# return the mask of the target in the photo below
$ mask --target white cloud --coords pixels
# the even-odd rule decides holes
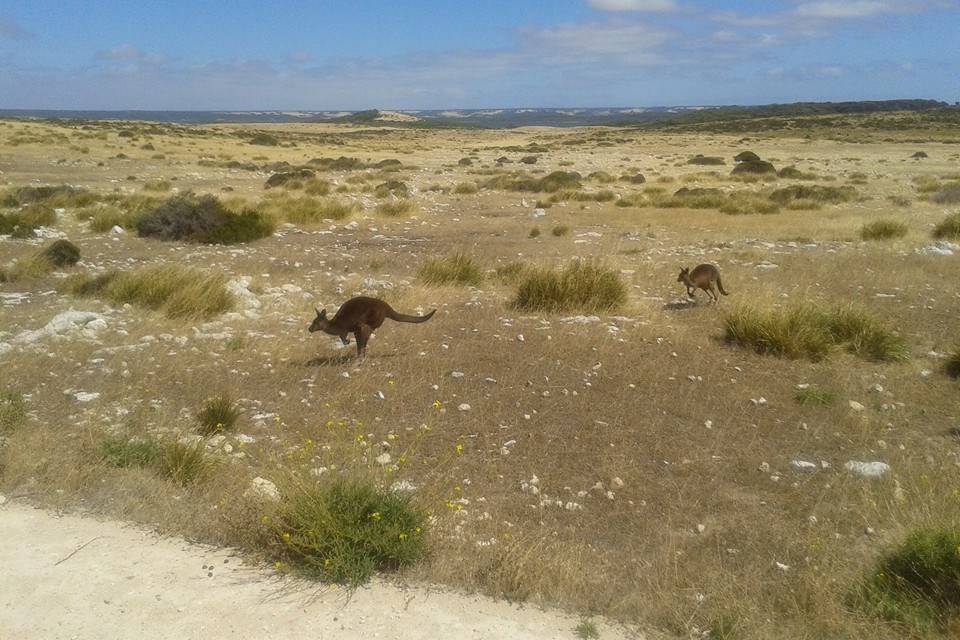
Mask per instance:
[[[112,62],[123,62],[133,64],[149,64],[154,65],[166,62],[168,59],[163,55],[145,52],[132,45],[124,43],[110,49],[97,51],[94,57],[98,60]]]
[[[623,63],[654,63],[658,57],[653,53],[671,39],[671,33],[636,23],[593,23],[563,25],[527,33],[522,48],[529,54],[536,55],[555,61],[573,61],[603,57],[612,57]]]
[[[804,17],[829,19],[842,18],[861,18],[884,14],[889,12],[893,9],[887,3],[871,0],[858,0],[854,1],[825,1],[804,3],[797,7],[795,14]]]
[[[588,0],[588,4],[592,7],[601,11],[618,12],[668,12],[675,11],[679,8],[674,0]]]

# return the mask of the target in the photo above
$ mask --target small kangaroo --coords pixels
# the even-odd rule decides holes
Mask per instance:
[[[719,269],[715,266],[711,264],[700,264],[691,271],[687,268],[681,268],[677,281],[685,284],[687,288],[687,293],[690,298],[694,298],[696,289],[701,289],[706,292],[711,301],[718,303],[719,301],[718,289],[720,294],[729,295],[723,286]]]
[[[322,331],[328,334],[338,336],[344,345],[349,344],[348,333],[354,333],[359,357],[364,358],[367,343],[373,331],[380,327],[386,318],[399,322],[418,323],[427,322],[435,313],[435,309],[423,316],[414,316],[401,314],[393,310],[388,303],[379,299],[361,296],[350,299],[342,305],[332,319],[327,319],[326,310],[316,310],[316,317],[308,328],[310,332]]]

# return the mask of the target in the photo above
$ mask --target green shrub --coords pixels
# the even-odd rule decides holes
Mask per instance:
[[[532,239],[538,238],[541,234],[541,231],[539,227],[535,226],[531,228],[528,234],[528,237]]]
[[[572,199],[578,201],[584,201],[607,202],[612,201],[616,199],[616,193],[610,190],[602,190],[598,192],[575,192]]]
[[[765,215],[776,214],[780,212],[779,205],[759,196],[751,194],[744,194],[729,197],[727,201],[719,209],[720,212],[728,215],[749,215],[756,214]]]
[[[960,211],[948,216],[935,227],[933,234],[935,238],[942,239],[960,239]]]
[[[265,183],[264,187],[268,189],[281,186],[290,186],[291,182],[314,178],[315,174],[312,170],[305,168],[300,168],[288,171],[275,173],[269,177]]]
[[[860,232],[862,240],[884,240],[904,237],[908,232],[908,228],[906,224],[898,221],[887,219],[882,219],[863,225]]]
[[[257,133],[249,139],[248,143],[252,145],[265,146],[275,146],[279,145],[279,140],[274,136],[264,133]]]
[[[285,501],[275,527],[282,557],[306,576],[328,582],[355,587],[366,583],[375,572],[401,569],[414,565],[426,554],[425,515],[405,497],[377,489],[370,483],[338,481],[328,486],[301,487]]]
[[[521,275],[528,267],[527,263],[520,261],[514,261],[503,265],[496,267],[495,272],[495,277],[502,282],[512,284],[517,282]]]
[[[131,439],[123,437],[106,438],[100,445],[99,450],[100,458],[109,465],[120,468],[141,467],[148,467],[156,464],[163,453],[163,448],[155,441],[148,439]]]
[[[897,361],[907,359],[909,352],[906,342],[864,311],[848,306],[826,310],[811,304],[801,304],[782,310],[764,310],[742,304],[724,318],[726,341],[750,348],[759,353],[792,358],[805,357],[815,361],[825,358],[837,345],[845,345],[849,351],[865,359],[875,361]]]
[[[0,391],[0,434],[8,434],[21,427],[26,422],[26,404],[21,393],[8,389],[4,389]]]
[[[308,180],[304,185],[304,192],[309,195],[316,196],[325,196],[329,194],[331,185],[328,181],[320,179],[314,178]]]
[[[210,273],[177,265],[166,265],[122,272],[110,272],[94,277],[83,275],[68,279],[63,285],[64,290],[78,296],[98,295],[115,304],[130,304],[164,312],[169,318],[198,319],[207,320],[233,308],[234,298],[226,288],[226,276],[221,273]]]
[[[389,217],[398,217],[410,215],[416,210],[416,205],[412,200],[407,199],[382,203],[376,206],[376,213]]]
[[[333,158],[321,158],[309,160],[307,164],[315,166],[325,170],[338,170],[347,171],[363,169],[370,166],[356,158],[341,156],[335,159]]]
[[[934,202],[940,204],[951,204],[960,203],[960,182],[954,182],[945,185],[937,192],[932,195],[930,199]]]
[[[880,558],[876,567],[854,593],[854,601],[870,613],[907,626],[917,631],[944,630],[960,609],[960,531],[952,528],[925,528],[910,534],[903,543]]]
[[[225,395],[221,395],[206,400],[197,415],[198,429],[201,435],[207,436],[229,430],[233,428],[240,414],[231,398]]]
[[[205,455],[205,444],[203,440],[191,445],[178,442],[171,442],[163,445],[161,453],[155,464],[157,470],[159,474],[170,479],[180,486],[186,486],[203,479],[210,473],[214,463]]]
[[[154,237],[164,240],[185,240],[213,244],[223,244],[250,241],[273,234],[273,224],[258,211],[250,210],[235,215],[215,197],[211,195],[196,196],[190,193],[171,197],[152,210],[140,216],[136,223],[138,235],[142,237]]]
[[[490,188],[524,192],[544,192],[553,193],[563,189],[578,189],[581,185],[581,175],[576,172],[555,171],[541,178],[520,177],[498,176],[485,183],[485,187]]]
[[[78,219],[85,219],[89,220],[90,230],[95,232],[102,233],[110,231],[113,227],[118,226],[126,229],[135,228],[135,220],[116,206],[97,206],[81,210],[77,215]]]
[[[37,202],[30,205],[18,213],[21,223],[34,228],[42,226],[51,226],[57,223],[57,216],[53,206],[43,203]]]
[[[80,250],[71,242],[64,239],[60,239],[55,241],[40,251],[39,256],[49,261],[55,267],[73,266],[80,260]]]
[[[97,201],[97,195],[85,189],[64,185],[55,185],[51,186],[28,186],[10,189],[0,198],[0,206],[7,207],[15,207],[33,203],[41,203],[51,208],[69,208],[89,206]]]
[[[853,201],[859,196],[855,188],[846,186],[840,187],[813,185],[790,185],[792,186],[774,190],[769,196],[770,200],[779,204],[784,205],[796,200],[807,200],[834,204]]]
[[[449,285],[453,284],[460,285],[479,286],[483,279],[483,271],[477,262],[471,257],[462,253],[455,253],[448,256],[432,258],[418,269],[418,279],[426,285]]]
[[[687,161],[688,165],[722,165],[726,163],[722,157],[709,157],[701,154],[698,154]]]
[[[346,203],[333,199],[318,199],[309,197],[293,198],[283,196],[276,198],[270,198],[258,204],[257,209],[277,219],[282,219],[295,224],[313,224],[328,220],[342,220],[348,218],[357,210],[358,206],[352,203]]]
[[[599,630],[594,622],[588,619],[581,619],[574,630],[574,636],[579,640],[598,640],[600,636]]]
[[[551,231],[552,235],[556,237],[560,237],[568,235],[570,232],[570,227],[566,225],[556,225]]]
[[[621,307],[627,299],[627,290],[616,271],[599,263],[576,260],[559,272],[550,269],[532,268],[526,271],[521,279],[512,305],[517,309],[547,312],[562,312],[573,311],[588,312],[609,311]]]
[[[817,180],[821,178],[816,174],[808,172],[804,172],[798,169],[794,166],[790,166],[780,169],[777,173],[778,177],[787,179],[806,180]]]

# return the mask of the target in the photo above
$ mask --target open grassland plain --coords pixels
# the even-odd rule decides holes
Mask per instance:
[[[590,638],[590,616],[605,616],[657,637],[735,639],[956,637],[960,586],[951,539],[960,524],[960,233],[957,228],[960,149],[954,129],[913,130],[856,127],[857,136],[812,135],[844,123],[773,128],[665,131],[623,128],[475,130],[311,125],[183,126],[125,122],[0,122],[0,494],[53,508],[109,515],[205,543],[234,546],[277,570],[357,585],[376,572],[529,603],[559,606],[586,618],[576,633]],[[372,339],[364,362],[334,336],[307,333],[315,308],[331,312],[354,294],[381,297],[403,314],[438,313],[424,325],[385,323]],[[728,295],[717,306],[689,300],[676,274],[703,261],[718,264]],[[69,240],[68,260],[48,249],[56,239]],[[918,578],[902,567],[934,565]]]

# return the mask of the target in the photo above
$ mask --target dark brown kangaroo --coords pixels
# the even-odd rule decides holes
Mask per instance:
[[[316,316],[309,328],[310,332],[322,331],[328,334],[338,336],[345,345],[349,343],[348,334],[353,333],[357,342],[358,357],[364,357],[367,343],[373,331],[379,328],[387,318],[400,322],[415,323],[427,322],[434,314],[435,309],[423,316],[414,316],[401,314],[393,310],[388,303],[379,299],[361,296],[350,299],[342,305],[332,319],[327,319],[326,310],[316,310]]]
[[[681,268],[677,281],[686,284],[688,296],[694,298],[695,291],[699,288],[706,292],[711,301],[715,302],[719,302],[718,288],[720,294],[729,295],[723,286],[719,270],[717,267],[711,264],[700,264],[691,271],[687,268]]]

